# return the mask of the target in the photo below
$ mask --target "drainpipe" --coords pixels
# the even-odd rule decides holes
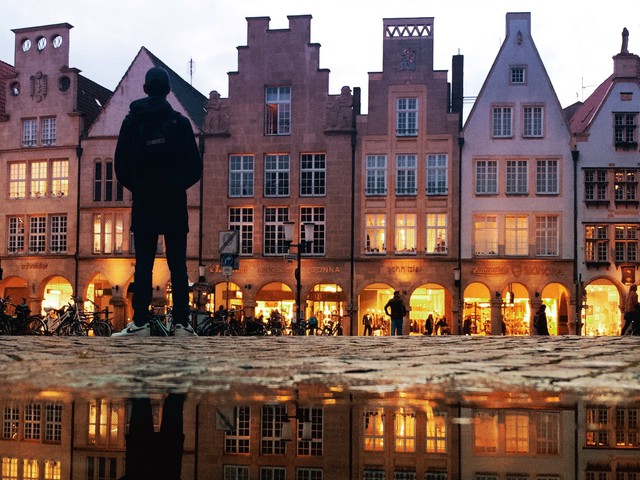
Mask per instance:
[[[360,114],[361,98],[361,92],[360,87],[354,87],[353,96],[351,133],[351,190],[350,247],[350,286],[349,313],[351,322],[350,335],[357,335],[358,323],[354,314],[357,310],[354,303],[355,299],[354,295],[355,259],[355,197],[356,187],[355,183],[356,165],[357,129],[356,117]]]
[[[571,152],[573,163],[573,251],[573,278],[575,289],[575,334],[581,336],[582,326],[581,318],[582,314],[582,283],[578,271],[578,210],[578,170],[579,152],[575,144]]]
[[[203,174],[201,177],[199,184],[199,225],[198,229],[199,233],[198,246],[198,265],[203,267],[203,197],[204,189],[203,185],[204,171],[204,154],[205,150],[204,133],[201,129],[199,132],[198,143],[199,152],[203,168]],[[199,267],[199,275],[201,269]]]
[[[73,293],[78,296],[79,258],[80,232],[80,208],[81,174],[81,161],[83,153],[83,149],[81,144],[82,140],[82,136],[80,136],[78,140],[78,144],[76,148],[77,162],[77,172],[76,195],[76,218],[75,247],[74,260],[75,264],[74,269],[74,284]]]

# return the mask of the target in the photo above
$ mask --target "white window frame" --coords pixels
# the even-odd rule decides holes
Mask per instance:
[[[609,225],[605,224],[587,224],[585,227],[585,261],[589,263],[603,263],[609,261]]]
[[[448,154],[444,154],[427,154],[426,177],[426,195],[430,196],[435,195],[448,195]]]
[[[425,252],[428,254],[448,254],[447,222],[447,213],[426,213],[426,243]]]
[[[510,77],[509,77],[511,85],[525,85],[527,81],[526,68],[525,66],[518,65],[510,67]]]
[[[616,169],[614,172],[614,202],[638,202],[638,169]]]
[[[396,135],[400,137],[405,136],[411,136],[413,137],[418,135],[418,98],[413,97],[409,98],[398,98],[396,102]]]
[[[533,106],[523,106],[523,138],[544,138],[544,107],[535,105]]]
[[[229,155],[229,197],[237,198],[238,197],[254,197],[254,171],[255,159],[253,155]]]
[[[121,213],[101,212],[93,215],[93,254],[98,255],[122,254],[124,251],[124,240],[125,236],[124,229],[124,215]]]
[[[28,239],[29,246],[28,250],[30,254],[42,254],[46,253],[47,237],[47,217],[41,215],[39,216],[32,216],[28,218],[29,222],[29,241]]]
[[[263,237],[263,254],[266,256],[282,255],[288,252],[285,242],[284,231],[284,222],[289,221],[289,207],[274,207],[266,206],[264,209],[264,217],[263,226],[264,230]]]
[[[289,135],[291,132],[291,86],[267,86],[265,89],[265,135]]]
[[[26,198],[27,174],[27,162],[11,162],[9,165],[9,199],[22,199]]]
[[[54,146],[56,143],[56,117],[45,117],[41,119],[41,144],[44,146]]]
[[[48,174],[48,162],[45,160],[38,160],[30,163],[30,177],[29,181],[30,185],[30,189],[29,196],[32,198],[38,198],[47,196]]]
[[[60,197],[69,195],[69,160],[53,160],[51,168],[51,179],[52,195]]]
[[[383,196],[387,194],[387,155],[366,155],[365,162],[365,196]]]
[[[364,410],[363,419],[364,424],[363,427],[364,451],[384,451],[385,437],[385,416],[383,408],[368,408]]]
[[[264,197],[288,197],[290,194],[290,158],[288,154],[265,154],[264,165]]]
[[[505,255],[512,256],[527,256],[529,248],[528,233],[528,228],[529,220],[527,215],[511,214],[507,214],[505,217]]]
[[[555,195],[559,193],[559,164],[558,160],[552,159],[546,160],[536,160],[536,193],[539,195]]]
[[[479,214],[474,217],[474,248],[476,256],[498,256],[498,236],[497,215],[493,214]]]
[[[416,451],[416,416],[414,411],[409,409],[401,408],[394,413],[394,434],[395,452],[412,453]]]
[[[386,213],[369,213],[365,215],[365,227],[364,250],[365,254],[383,255],[386,254]]]
[[[552,257],[559,256],[560,223],[560,219],[558,215],[537,215],[535,219],[536,223],[536,245],[535,256]]]
[[[67,249],[67,243],[68,221],[67,214],[55,214],[49,216],[50,237],[49,250],[50,253],[61,254],[66,253]]]
[[[614,143],[618,144],[637,143],[638,133],[637,135],[638,121],[638,112],[614,112]]]
[[[508,454],[528,454],[530,450],[529,416],[527,412],[509,412],[505,414],[504,424],[505,432],[505,452]]]
[[[25,251],[25,216],[10,216],[8,219],[8,254],[23,254]]]
[[[417,193],[417,155],[413,154],[402,154],[396,156],[396,196],[415,196]]]
[[[36,147],[38,139],[38,125],[37,118],[29,118],[27,119],[23,119],[22,147]]]
[[[617,264],[622,263],[638,263],[638,258],[639,243],[638,238],[638,229],[640,225],[636,224],[616,224],[614,227],[614,260]]]
[[[491,114],[492,136],[494,138],[513,138],[513,107],[509,106],[497,106],[492,108]]]
[[[395,216],[395,254],[400,255],[415,255],[417,248],[417,237],[416,233],[417,225],[417,215],[414,213],[397,213]]]
[[[298,422],[297,429],[297,456],[322,456],[324,449],[323,435],[324,431],[324,412],[323,408],[313,407],[305,407],[300,409],[301,418],[308,420],[311,424],[310,439],[303,439],[303,432],[304,422]]]
[[[326,239],[326,210],[324,206],[300,206],[300,229],[299,238],[303,241],[309,240],[304,238],[304,230],[303,225],[306,223],[314,223],[313,234],[313,242],[310,246],[310,250],[303,253],[306,255],[320,256],[325,255]]]
[[[286,444],[282,437],[282,431],[283,423],[289,420],[285,405],[263,405],[261,415],[260,446],[260,452],[262,455],[285,454],[286,450]]]
[[[250,480],[250,467],[242,465],[223,465],[223,480]]]
[[[512,194],[522,195],[528,193],[528,162],[525,160],[506,160],[506,188],[505,190],[506,194]]]
[[[475,193],[478,195],[494,195],[498,193],[498,165],[496,160],[476,160],[475,165],[476,176],[475,187]]]
[[[232,424],[234,429],[225,432],[224,441],[224,454],[250,454],[250,430],[251,410],[250,406],[245,405],[243,406],[237,406],[233,407],[233,419]]]

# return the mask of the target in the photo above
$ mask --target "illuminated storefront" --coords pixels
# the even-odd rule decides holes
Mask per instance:
[[[586,286],[586,304],[583,309],[583,334],[586,336],[619,335],[621,328],[621,303],[619,291],[615,285],[608,279],[603,278],[595,280]]]

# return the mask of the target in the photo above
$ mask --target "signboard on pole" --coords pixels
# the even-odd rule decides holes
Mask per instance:
[[[221,255],[224,254],[239,255],[239,232],[236,230],[232,230],[230,231],[223,231],[219,232],[219,252]]]

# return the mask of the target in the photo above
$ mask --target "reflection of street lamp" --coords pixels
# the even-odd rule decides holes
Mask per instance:
[[[300,322],[303,318],[304,311],[301,307],[301,257],[302,253],[306,253],[313,241],[314,230],[315,224],[310,222],[303,223],[304,233],[304,241],[301,237],[299,244],[293,244],[293,236],[294,222],[284,222],[284,237],[287,248],[293,247],[297,248],[296,258],[297,262],[297,267],[295,271],[296,285],[296,315],[292,322],[293,323]]]

